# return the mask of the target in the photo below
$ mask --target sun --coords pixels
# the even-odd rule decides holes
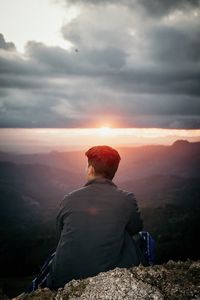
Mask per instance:
[[[99,134],[102,136],[110,136],[111,134],[112,129],[111,128],[106,126],[107,127],[100,127],[99,130]]]

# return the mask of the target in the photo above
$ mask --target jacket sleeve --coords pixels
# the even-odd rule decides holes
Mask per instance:
[[[133,235],[137,233],[142,230],[143,230],[143,221],[141,217],[141,213],[138,207],[138,204],[134,194],[131,192],[130,191],[127,195],[127,199],[129,210],[129,217],[128,222],[126,226],[126,228],[129,233],[129,234]]]
[[[59,205],[59,210],[56,217],[56,239],[58,243],[60,239],[60,238],[64,223],[63,221],[63,217],[65,212],[65,204],[66,194],[63,199],[61,201]]]

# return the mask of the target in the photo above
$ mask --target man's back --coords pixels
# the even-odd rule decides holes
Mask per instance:
[[[119,189],[111,180],[102,178],[96,178],[86,183],[85,186],[66,195],[61,204],[62,205],[57,216],[57,235],[59,240],[55,255],[47,282],[47,286],[51,288],[56,288],[64,286],[64,284],[73,279],[83,278],[96,275],[100,272],[109,270],[118,267],[128,267],[133,265],[137,265],[142,261],[141,253],[131,236],[143,229],[143,225],[134,195],[126,191]]]

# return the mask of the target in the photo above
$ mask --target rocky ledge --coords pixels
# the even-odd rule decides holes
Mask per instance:
[[[67,283],[63,288],[59,288],[57,291],[53,291],[47,288],[38,290],[29,294],[22,294],[12,299],[21,300],[26,300],[30,299],[35,300],[49,299],[54,300],[91,299],[89,300],[102,299],[117,300],[124,299],[135,299],[139,300],[152,299],[156,300],[169,299],[167,300],[179,299],[183,300],[190,299],[200,299],[200,260],[194,261],[188,259],[185,261],[180,261],[176,262],[171,260],[164,264],[145,267],[141,265],[127,269],[125,268],[116,268],[107,272],[102,272],[95,276],[81,280],[73,280]]]

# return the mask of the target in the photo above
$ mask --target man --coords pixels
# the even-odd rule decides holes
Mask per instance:
[[[73,279],[81,279],[96,275],[100,272],[107,271],[116,267],[128,267],[145,263],[143,255],[133,236],[143,229],[143,224],[134,194],[118,188],[112,180],[117,170],[121,158],[118,152],[114,149],[105,145],[91,147],[85,154],[88,159],[88,164],[86,172],[86,177],[87,181],[84,186],[67,194],[62,201],[60,207],[57,217],[56,222],[58,243],[55,256],[53,260],[47,280],[47,287],[54,289],[62,287],[68,282]]]

